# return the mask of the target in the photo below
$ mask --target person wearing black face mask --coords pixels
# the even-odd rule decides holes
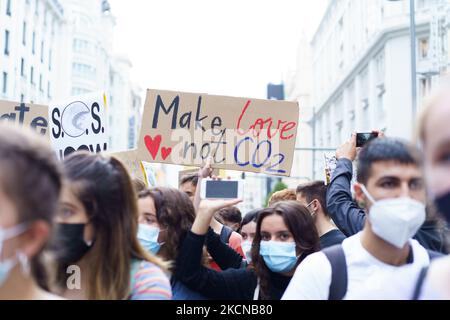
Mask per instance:
[[[55,221],[59,223],[54,239],[53,252],[56,259],[56,275],[54,291],[66,298],[78,300],[121,300],[125,299],[136,300],[165,300],[173,298],[169,280],[163,271],[168,265],[144,249],[138,241],[138,219],[137,198],[130,178],[124,166],[117,159],[86,153],[76,153],[64,160],[64,171],[66,182],[60,200],[59,213]],[[69,281],[69,277],[78,277],[79,281]]]
[[[68,265],[73,264],[81,260],[87,253],[90,250],[92,242],[89,241],[90,245],[85,241],[84,236],[86,224],[81,224],[59,223],[56,228],[55,243],[54,247],[56,258],[63,263]]]

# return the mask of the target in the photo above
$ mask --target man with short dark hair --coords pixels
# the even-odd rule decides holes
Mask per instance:
[[[181,191],[187,194],[191,200],[193,202],[199,178],[197,173],[193,174],[190,174],[182,177],[180,182],[179,189]]]
[[[356,141],[356,135],[351,140],[342,145],[336,152],[338,162],[327,192],[327,209],[334,222],[341,231],[348,237],[358,233],[364,228],[366,217],[366,210],[360,207],[365,203],[357,204],[353,199],[351,193],[351,183],[353,172],[353,162],[356,158],[357,154]],[[372,148],[360,155],[357,167],[357,180],[365,185],[374,168],[382,166],[388,162],[400,165],[404,163],[413,163],[417,162],[418,169],[421,163],[420,155],[417,155],[417,150],[411,153],[411,147],[406,148],[402,143],[396,140],[388,139],[385,143],[377,144]],[[427,249],[445,253],[445,243],[443,233],[439,231],[436,222],[428,217],[427,221],[423,224],[414,237],[419,243]],[[412,158],[413,154],[417,156],[415,159]]]
[[[298,186],[296,192],[297,196],[297,200],[308,208],[315,222],[315,225],[320,237],[320,242],[322,249],[341,243],[346,237],[332,222],[327,210],[326,203],[326,196],[327,188],[323,181],[317,181],[304,184]]]
[[[427,266],[434,254],[428,251],[412,238],[420,228],[425,220],[425,210],[426,194],[421,167],[421,155],[414,147],[399,140],[385,138],[373,140],[360,151],[358,162],[359,168],[357,182],[354,187],[357,201],[363,205],[367,213],[362,231],[344,240],[341,244],[310,255],[300,264],[283,297],[288,300],[341,300],[361,287],[366,279],[386,270],[394,269],[404,265]],[[352,135],[351,145],[356,145],[356,135]]]
[[[219,210],[215,215],[218,220],[224,225],[232,229],[233,231],[238,232],[242,221],[242,216],[241,212],[239,208],[232,206],[234,207],[229,207]]]

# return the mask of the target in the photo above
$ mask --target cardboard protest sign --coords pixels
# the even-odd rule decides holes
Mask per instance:
[[[104,94],[94,93],[68,99],[64,102],[55,104],[49,108],[50,130],[50,139],[53,147],[60,159],[63,159],[75,151],[85,150],[95,153],[104,152],[108,150],[107,122],[106,115],[106,99]]]
[[[138,179],[147,184],[147,180],[145,174],[143,166],[137,158],[137,149],[133,150],[125,151],[124,152],[110,153],[109,156],[114,157],[121,161],[124,164],[132,178]]]
[[[239,98],[201,94],[164,91],[148,90],[144,111],[140,138],[138,146],[138,156],[140,160],[197,167],[202,166],[208,157],[212,157],[214,168],[262,173],[273,175],[289,176],[291,171],[299,118],[299,103],[293,102]]]
[[[47,106],[14,102],[6,101],[0,101],[0,122],[8,122],[14,124],[29,127],[45,137],[49,137],[48,109]]]

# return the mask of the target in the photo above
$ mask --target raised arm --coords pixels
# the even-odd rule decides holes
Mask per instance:
[[[253,272],[243,269],[230,269],[220,272],[206,268],[201,264],[202,250],[206,235],[209,229],[210,222],[215,212],[223,207],[235,205],[241,200],[221,201],[213,201],[205,200],[200,203],[198,212],[191,230],[185,238],[178,254],[175,272],[175,277],[191,289],[213,299],[251,299],[254,290],[256,286],[256,277]]]
[[[343,145],[337,150],[336,155],[338,162],[327,191],[327,210],[337,227],[347,236],[354,235],[363,229],[365,221],[365,211],[359,207],[354,201],[351,194],[351,183],[353,172],[353,168],[352,163],[356,157],[357,152],[356,143],[356,134],[353,134],[351,139]]]

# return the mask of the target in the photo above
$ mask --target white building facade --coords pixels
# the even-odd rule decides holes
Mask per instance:
[[[130,74],[131,64],[126,57],[118,57],[112,53],[115,21],[108,0],[0,0],[0,99],[41,104],[49,104],[72,96],[99,91],[106,92],[108,99],[108,114],[111,151],[122,151],[136,147],[142,112],[142,91],[132,83]]]
[[[332,0],[312,41],[313,59],[313,106],[317,109],[314,117],[315,147],[335,148],[350,138],[351,132],[369,132],[375,129],[383,130],[390,136],[411,139],[413,130],[410,41],[409,24],[409,1],[365,0]],[[418,109],[423,98],[448,68],[448,32],[449,0],[416,0],[417,96]],[[315,164],[316,176],[323,176],[323,154],[317,153]]]
[[[62,38],[64,26],[64,10],[60,2],[56,0],[0,0],[0,99],[44,104],[59,96],[57,95],[63,91],[64,84],[61,80],[59,69],[58,51],[62,42]]]

